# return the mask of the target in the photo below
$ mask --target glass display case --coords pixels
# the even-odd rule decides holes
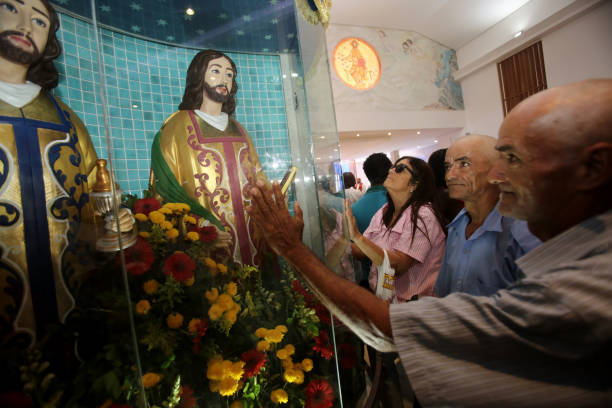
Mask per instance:
[[[2,243],[2,355],[7,364],[0,392],[0,406],[172,407],[353,406],[364,390],[359,342],[335,321],[292,270],[265,247],[244,209],[249,203],[249,186],[257,180],[280,181],[291,166],[298,169],[286,195],[289,203],[299,201],[305,215],[304,242],[337,273],[354,280],[348,243],[342,230],[342,188],[339,150],[324,34],[329,2],[283,0],[183,1],[155,0],[52,1],[60,25],[56,35],[63,52],[51,60],[59,73],[57,86],[43,86],[44,103],[32,113],[31,131],[15,119],[31,105],[2,109],[2,127],[38,136],[40,150],[0,140],[0,183]],[[56,27],[46,0],[27,0],[9,5],[21,13],[39,13],[30,21]],[[189,103],[188,92],[198,97]]]

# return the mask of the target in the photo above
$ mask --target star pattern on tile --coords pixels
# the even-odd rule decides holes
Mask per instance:
[[[192,21],[192,20],[194,16],[192,15],[184,14],[183,16],[184,20],[188,21]]]
[[[131,28],[132,31],[137,33],[141,31],[141,27],[136,25],[132,25]]]
[[[245,35],[244,34],[244,31],[242,30],[237,30],[236,33],[236,35],[241,36]]]
[[[205,30],[201,29],[197,29],[196,32],[197,34],[202,35],[205,33]]]
[[[263,37],[267,40],[269,40],[273,37],[269,34],[268,34]]]
[[[167,21],[163,19],[158,19],[157,21],[157,25],[160,26],[165,26],[167,25]]]
[[[130,6],[131,9],[135,11],[140,11],[142,10],[142,6],[139,4],[135,2],[132,2]]]
[[[166,40],[172,42],[170,41],[174,41],[175,37],[170,35],[171,36],[167,36],[166,39]]]
[[[252,19],[252,17],[251,16],[247,14],[242,16],[242,20],[246,22],[250,22]]]
[[[289,33],[288,35],[287,33],[287,38],[290,39],[294,38],[295,36],[295,34],[293,33]]]
[[[222,13],[220,14],[219,14],[218,18],[224,20],[228,18],[228,15],[226,13]]]
[[[101,5],[100,8],[101,11],[104,12],[109,12],[111,11],[111,7],[107,5]]]
[[[270,21],[272,25],[273,24],[278,24],[279,22],[280,21],[276,18],[275,18]]]

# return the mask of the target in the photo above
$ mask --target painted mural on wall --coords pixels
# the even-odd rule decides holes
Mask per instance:
[[[405,111],[428,110],[464,110],[464,105],[460,84],[453,79],[453,73],[458,69],[455,51],[436,42],[416,32],[340,25],[331,25],[326,32],[329,52],[348,37],[358,37],[366,41],[377,51],[381,68],[381,77],[374,87],[362,91],[349,86],[336,74],[331,75],[336,111]]]

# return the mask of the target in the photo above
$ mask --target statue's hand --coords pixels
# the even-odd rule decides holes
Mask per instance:
[[[232,241],[231,234],[226,231],[222,231],[217,228],[217,239],[214,245],[215,247],[220,248],[229,248],[231,245]]]
[[[130,209],[121,207],[118,212],[119,226],[121,232],[127,232],[132,231],[135,219]],[[105,229],[109,231],[118,232],[117,223],[113,212],[105,217]]]

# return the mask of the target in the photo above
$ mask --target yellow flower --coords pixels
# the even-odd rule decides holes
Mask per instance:
[[[149,214],[149,218],[153,223],[160,224],[164,221],[165,221],[165,217],[161,212],[157,211],[151,211]]]
[[[151,307],[151,306],[148,300],[140,300],[136,305],[136,312],[139,314],[147,314]]]
[[[234,401],[230,406],[230,408],[243,408],[243,404],[242,400],[236,400],[238,401]]]
[[[235,302],[234,301],[232,308],[229,310],[236,313],[240,312],[241,308],[239,304]]]
[[[245,362],[243,361],[237,361],[239,362],[234,362],[231,366],[229,370],[229,376],[234,379],[236,380],[240,380],[244,372],[243,366],[244,368]]]
[[[277,325],[274,330],[276,330],[282,333],[287,333],[288,330],[286,326],[284,325]]]
[[[157,281],[153,279],[152,280],[146,281],[143,285],[143,289],[147,294],[151,295],[157,292],[159,287],[159,285]]]
[[[196,318],[192,318],[189,323],[188,326],[188,330],[190,333],[194,333],[197,332],[197,326],[201,323],[201,319]]]
[[[161,374],[153,373],[150,372],[145,374],[142,377],[142,381],[144,388],[148,388],[152,387],[156,385],[160,382],[161,378]]]
[[[145,231],[141,231],[140,233],[139,231],[139,236],[142,236],[140,237],[147,239],[145,238],[149,238],[150,235],[149,232]]]
[[[194,217],[188,215],[184,217],[184,221],[187,223],[194,224],[196,224],[197,221],[196,220]]]
[[[282,367],[285,369],[293,368],[300,369],[300,368],[299,364],[294,364],[290,356],[289,358],[282,360],[281,359],[282,365]]]
[[[288,344],[283,348],[287,351],[288,355],[293,355],[295,352],[295,348],[292,344]]]
[[[216,356],[208,361],[206,375],[208,379],[213,380],[220,380],[224,377],[223,374],[223,361],[220,356]]]
[[[165,203],[162,207],[162,208],[167,209],[172,211],[172,210],[176,209],[176,203]]]
[[[222,380],[221,380],[219,384],[219,394],[223,396],[230,396],[234,394],[237,390],[238,388],[238,381],[232,378],[226,378]]]
[[[258,328],[255,332],[255,335],[259,338],[264,338],[268,331],[268,329],[261,327],[262,328]]]
[[[313,362],[311,359],[307,358],[306,358],[302,361],[301,365],[302,369],[306,372],[308,372],[312,370],[313,366]]]
[[[302,371],[294,368],[288,368],[284,371],[283,378],[284,378],[286,382],[299,384],[299,383],[303,382],[304,378],[304,375]]]
[[[192,277],[184,281],[184,285],[189,287],[192,286],[195,282],[195,278],[193,275]]]
[[[217,265],[217,263],[212,259],[208,257],[207,256],[204,260],[204,263],[211,269],[216,269]]]
[[[219,296],[216,303],[223,310],[221,311],[226,311],[232,309],[234,303],[232,297],[225,293],[220,295]]]
[[[186,213],[190,211],[191,209],[189,205],[184,203],[176,203],[174,209],[178,211],[181,211]]]
[[[176,229],[174,227],[166,232],[166,237],[169,239],[173,239],[177,237],[178,237],[179,233],[180,232]]]
[[[277,389],[273,391],[272,390],[270,397],[271,401],[275,403],[276,404],[284,404],[288,402],[288,395],[286,391],[282,389]]]
[[[171,230],[173,228],[173,224],[169,221],[166,220],[160,223],[160,227],[164,230]]]
[[[186,238],[189,240],[193,242],[199,241],[200,237],[199,233],[194,231],[191,231],[187,233]]]
[[[288,352],[284,349],[279,349],[281,350],[277,350],[276,355],[280,360],[284,360],[288,358],[289,356]]]
[[[256,346],[257,351],[258,351],[262,352],[267,351],[270,349],[270,345],[267,341],[263,340],[262,340],[258,342]]]
[[[214,321],[219,319],[222,315],[224,311],[220,308],[218,304],[213,304],[209,309],[208,314],[209,318]]]
[[[282,340],[284,336],[279,330],[273,329],[275,330],[270,330],[266,333],[265,338],[265,340],[271,343],[280,343]]]
[[[168,327],[172,329],[175,329],[180,327],[183,323],[184,317],[179,313],[172,313],[167,316],[166,321]]]
[[[304,381],[304,373],[302,370],[296,369],[295,372],[295,376],[294,383],[297,384],[302,384]]]
[[[231,296],[235,296],[237,293],[237,285],[235,282],[231,282],[227,284],[226,289],[225,289],[227,294]]]
[[[217,264],[216,266],[219,271],[222,275],[226,274],[228,270],[226,266],[222,264]]]
[[[165,207],[163,207],[158,210],[158,211],[163,214],[168,215],[172,214],[173,211],[169,208]]]
[[[136,220],[143,222],[148,220],[148,219],[147,215],[140,213],[136,213],[134,216]]]
[[[213,287],[210,291],[206,291],[205,294],[205,296],[207,299],[211,304],[215,302],[219,296],[219,292],[217,288]]]
[[[237,312],[233,310],[230,310],[225,312],[224,317],[226,320],[232,324],[233,324],[236,322],[237,318]]]

